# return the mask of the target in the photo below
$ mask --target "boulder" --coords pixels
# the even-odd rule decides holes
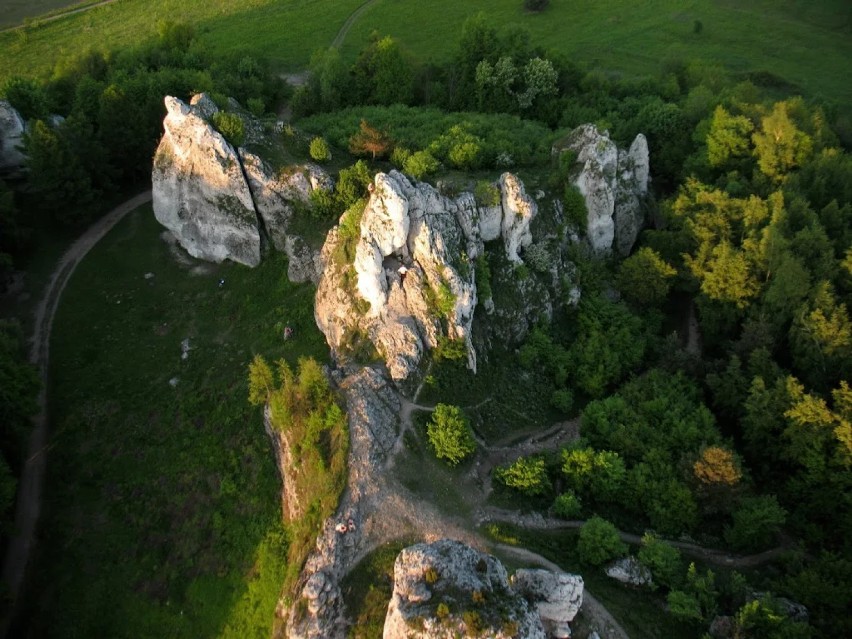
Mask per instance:
[[[0,173],[14,175],[20,172],[25,167],[26,157],[22,151],[23,136],[27,125],[21,116],[7,100],[0,100]]]
[[[649,569],[640,563],[636,557],[631,555],[617,560],[608,565],[606,569],[606,575],[624,584],[635,586],[650,586],[653,584],[652,575]]]
[[[519,569],[512,577],[512,588],[535,605],[547,636],[554,639],[565,639],[571,637],[570,623],[579,611],[583,602],[584,583],[582,576],[539,569]]]
[[[469,368],[476,371],[476,354],[471,341],[471,328],[477,300],[473,260],[484,251],[484,242],[502,237],[507,258],[513,263],[523,262],[517,251],[532,242],[528,227],[537,212],[536,203],[527,196],[519,179],[508,173],[500,177],[501,201],[500,207],[478,207],[471,193],[448,198],[427,183],[413,182],[397,171],[376,174],[370,198],[360,218],[358,237],[343,237],[337,228],[328,234],[321,256],[323,275],[318,288],[315,309],[317,323],[338,356],[356,335],[372,343],[384,360],[394,381],[405,380],[416,370],[425,351],[435,347],[441,337],[464,341]]]
[[[793,621],[798,622],[808,622],[809,618],[809,612],[806,606],[787,598],[775,596],[768,592],[758,591],[750,593],[747,597],[747,601],[760,600],[767,600],[774,609],[779,613],[784,615]]]
[[[152,173],[153,208],[157,220],[171,231],[180,243],[192,256],[217,263],[227,259],[251,266],[259,265],[261,240],[256,211],[237,151],[204,118],[201,108],[189,105],[176,98],[167,96],[165,100],[167,115],[164,121],[164,133],[155,155]]]
[[[423,543],[404,549],[396,559],[394,567],[394,588],[384,626],[383,639],[450,639],[460,636],[485,636],[500,639],[519,637],[530,639],[546,639],[540,618],[524,599],[510,587],[505,568],[497,559],[454,540],[444,539],[431,543]]]
[[[647,193],[649,177],[649,156],[647,142],[643,134],[637,135],[628,150],[618,149],[615,143],[610,139],[607,131],[600,132],[594,124],[584,124],[572,131],[564,142],[553,148],[555,153],[572,152],[576,154],[576,163],[571,175],[571,180],[583,196],[587,207],[587,233],[590,244],[596,253],[609,254],[614,248],[620,255],[628,255],[637,237],[643,223],[642,202]]]

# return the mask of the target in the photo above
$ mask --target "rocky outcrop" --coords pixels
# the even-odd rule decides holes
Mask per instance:
[[[579,611],[583,602],[584,583],[582,576],[539,569],[521,569],[512,575],[512,588],[535,606],[548,637],[555,639],[563,639],[571,637],[570,623]]]
[[[21,149],[26,124],[22,117],[7,100],[0,100],[0,174],[15,175],[24,169],[26,158]]]
[[[331,180],[323,170],[311,164],[289,167],[277,172],[257,155],[241,148],[236,150],[209,122],[219,109],[207,95],[201,94],[194,97],[189,105],[174,97],[166,97],[167,116],[164,120],[164,134],[156,153],[152,173],[153,206],[156,218],[174,234],[180,244],[196,258],[217,262],[228,259],[250,266],[259,265],[263,243],[268,240],[275,249],[286,252],[290,258],[289,277],[294,281],[319,281],[319,256],[296,236],[288,234],[287,228],[295,208],[308,202],[313,189],[331,187]]]
[[[269,405],[264,408],[264,428],[271,441],[275,458],[282,484],[281,500],[282,504],[282,516],[284,521],[292,521],[301,516],[304,510],[304,505],[299,501],[294,479],[291,475],[292,470],[297,467],[294,463],[293,450],[293,444],[299,442],[291,442],[286,433],[277,430],[273,425]]]
[[[336,355],[350,347],[354,336],[369,340],[383,358],[394,381],[405,380],[416,370],[425,351],[436,346],[440,337],[464,341],[469,367],[476,371],[476,354],[471,341],[471,326],[477,300],[473,261],[484,251],[484,242],[502,238],[507,259],[514,264],[523,262],[518,251],[532,242],[528,226],[538,210],[516,177],[508,173],[500,177],[501,206],[479,207],[470,193],[447,198],[429,184],[411,181],[396,170],[389,174],[377,174],[368,203],[355,229],[350,219],[328,234],[322,253],[323,276],[318,288],[315,309],[316,321]]]
[[[234,148],[202,116],[202,111],[168,95],[165,99],[167,115],[164,121],[164,133],[155,155],[152,176],[153,206],[156,219],[169,229],[191,256],[209,261],[218,262],[228,259],[250,266],[257,266],[260,261],[260,233],[251,193],[244,177],[239,158]]]
[[[384,626],[383,639],[450,639],[460,636],[485,636],[501,639],[520,637],[531,639],[545,639],[546,635],[538,616],[523,597],[512,590],[504,567],[497,559],[456,541],[446,539],[428,544],[420,544],[404,549],[397,558],[394,567],[394,588]]]
[[[643,220],[642,203],[648,191],[649,171],[649,157],[647,141],[643,134],[637,135],[628,150],[618,149],[606,130],[601,133],[594,124],[585,124],[572,131],[565,141],[554,147],[554,153],[573,152],[576,156],[576,163],[571,176],[572,181],[584,197],[587,209],[587,233],[590,244],[597,253],[606,254],[615,249],[620,255],[628,255],[641,229]]]
[[[325,521],[316,543],[316,547],[307,560],[301,576],[298,595],[292,605],[282,600],[278,606],[277,617],[286,624],[286,635],[279,630],[275,635],[292,639],[344,639],[347,630],[340,581],[365,550],[364,543],[374,525],[379,491],[382,484],[381,471],[384,460],[394,445],[399,404],[398,397],[382,375],[372,368],[364,368],[347,378],[337,380],[346,401],[350,440],[347,488],[341,498],[336,517]],[[346,524],[346,532],[338,531],[339,524]]]
[[[639,562],[637,558],[631,555],[617,560],[608,565],[606,569],[606,573],[609,577],[627,585],[638,586],[649,586],[653,585],[652,576],[650,570]]]

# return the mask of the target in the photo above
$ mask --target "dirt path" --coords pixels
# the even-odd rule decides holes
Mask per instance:
[[[611,639],[629,639],[627,633],[619,623],[599,601],[590,593],[588,589],[584,587],[583,596],[583,603],[581,609],[589,619],[591,624],[601,636]],[[537,564],[543,567],[556,572],[564,572],[561,567],[545,558],[529,550],[504,544],[496,544],[495,549],[502,553],[513,556],[523,561]]]
[[[668,544],[680,550],[685,554],[714,565],[732,568],[752,568],[776,559],[790,548],[784,544],[772,549],[751,555],[735,555],[722,550],[710,548],[687,542],[663,540]],[[508,523],[528,530],[558,530],[579,529],[585,524],[585,520],[562,520],[544,517],[540,514],[524,515],[513,511],[489,507],[478,509],[474,516],[477,527],[489,522],[499,522]],[[620,538],[626,543],[637,545],[641,543],[641,535],[619,531]]]
[[[377,2],[377,0],[368,0],[352,12],[341,27],[331,44],[329,47],[339,49],[351,28],[357,20],[369,7]]]
[[[6,587],[14,609],[25,573],[41,508],[41,499],[46,463],[45,449],[48,441],[47,381],[50,336],[54,317],[62,293],[75,268],[92,247],[128,213],[151,200],[151,192],[147,191],[125,202],[100,219],[82,234],[61,258],[36,309],[34,329],[30,351],[30,361],[39,368],[42,385],[38,400],[39,411],[33,420],[33,428],[28,445],[28,456],[20,478],[13,532],[3,566],[2,581]],[[10,619],[6,619],[0,629],[5,637]]]
[[[42,18],[36,16],[32,19],[38,21],[38,23],[42,24],[64,18],[74,14],[85,12],[95,8],[114,3],[117,0],[104,0],[100,2],[75,9],[71,9]],[[1,29],[0,28],[0,33],[15,30],[27,26],[26,23],[17,25]]]

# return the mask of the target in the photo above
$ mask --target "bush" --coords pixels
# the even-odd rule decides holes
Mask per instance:
[[[477,204],[484,207],[491,207],[499,205],[501,200],[501,193],[499,188],[493,183],[483,180],[477,182],[474,192],[474,197]]]
[[[439,162],[430,152],[425,150],[415,152],[406,158],[403,163],[404,172],[419,180],[437,171],[439,167]]]
[[[570,184],[565,187],[563,196],[564,204],[564,212],[567,222],[581,233],[583,233],[587,230],[588,214],[584,197],[576,187]]]
[[[480,301],[490,299],[492,296],[491,282],[490,284],[491,275],[489,263],[486,255],[483,253],[476,258],[475,269],[475,280],[477,291],[477,296]]]
[[[249,110],[254,116],[259,118],[263,116],[265,112],[265,104],[263,98],[249,98],[246,103]]]
[[[321,137],[317,136],[312,139],[309,146],[309,153],[311,158],[316,161],[322,163],[328,162],[331,158],[330,150],[326,141]]]
[[[550,490],[551,486],[546,469],[544,459],[540,457],[533,457],[529,458],[520,458],[508,466],[498,467],[495,471],[495,478],[507,487],[515,489],[525,495],[533,496],[544,494]]]
[[[572,492],[567,492],[560,495],[554,500],[553,509],[554,514],[559,517],[565,519],[574,519],[580,516],[582,509],[582,503],[580,498]]]
[[[405,170],[404,168],[406,161],[412,156],[412,150],[402,146],[397,146],[391,154],[390,160],[392,164],[401,170]]]
[[[741,505],[732,514],[733,521],[732,525],[725,528],[724,536],[727,542],[739,550],[754,550],[766,547],[772,543],[774,537],[786,520],[786,511],[779,505],[776,497],[771,495],[747,498],[743,499]]]
[[[671,588],[678,583],[683,571],[680,551],[650,533],[646,533],[642,538],[642,546],[638,554],[639,561],[651,571],[655,583]]]
[[[229,143],[235,147],[239,147],[243,144],[245,137],[245,127],[243,121],[238,114],[223,112],[221,111],[214,114],[211,119],[213,125],[225,138]]]
[[[577,548],[581,560],[594,566],[598,566],[627,552],[627,547],[621,540],[618,532],[614,525],[602,518],[595,516],[588,520],[580,530]]]
[[[529,11],[534,12],[539,12],[544,10],[549,4],[550,0],[524,0],[524,8]]]
[[[9,79],[3,87],[2,93],[9,102],[20,114],[24,120],[45,119],[49,114],[48,99],[45,89],[35,80],[15,76]]]
[[[345,210],[361,199],[367,197],[369,192],[369,186],[372,181],[372,177],[367,165],[363,160],[359,160],[354,165],[340,170],[337,183],[335,187],[335,195],[342,210]]]
[[[648,247],[644,247],[623,261],[619,269],[617,284],[623,296],[630,302],[640,306],[652,306],[660,304],[666,299],[671,285],[671,281],[677,273],[673,267],[663,260],[659,253]]]
[[[437,404],[427,427],[427,437],[437,457],[447,461],[450,465],[455,466],[475,451],[475,442],[471,428],[467,419],[459,407],[445,404]]]
[[[450,149],[447,157],[452,166],[461,169],[470,170],[478,167],[480,162],[481,146],[475,142],[470,141],[457,144]]]
[[[551,396],[550,401],[551,406],[563,413],[570,414],[573,408],[573,402],[574,400],[572,392],[566,388],[554,390]]]

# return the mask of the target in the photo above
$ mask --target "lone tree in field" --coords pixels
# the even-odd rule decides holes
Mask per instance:
[[[429,442],[438,458],[446,460],[450,465],[455,466],[475,451],[475,443],[469,423],[459,407],[443,404],[437,404],[427,428],[427,434]]]
[[[378,157],[387,156],[391,150],[393,145],[391,139],[386,133],[375,128],[368,124],[366,120],[362,119],[360,123],[360,130],[351,137],[349,141],[349,148],[352,153],[356,155],[362,155],[371,154],[373,161]]]

